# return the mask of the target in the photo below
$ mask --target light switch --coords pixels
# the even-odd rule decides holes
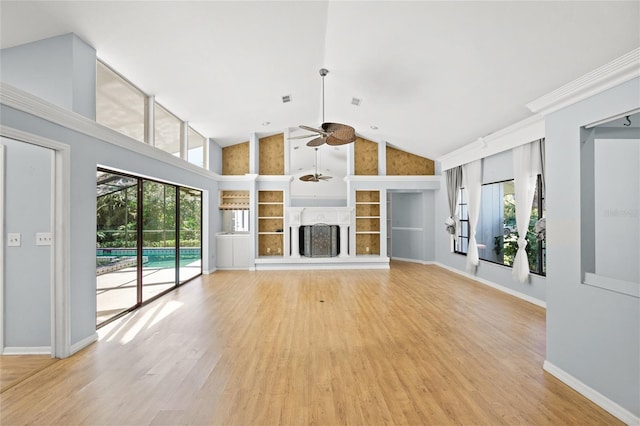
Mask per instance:
[[[19,233],[8,233],[7,236],[7,246],[12,247],[17,247],[21,246],[21,234]]]
[[[48,246],[52,245],[52,234],[50,233],[36,233],[36,245],[39,246]]]

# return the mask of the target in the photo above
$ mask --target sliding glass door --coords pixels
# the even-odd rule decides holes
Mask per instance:
[[[201,191],[118,173],[100,168],[97,173],[97,234],[96,238],[97,292],[97,322],[99,326],[171,290],[202,273],[201,227],[202,217],[202,195]]]
[[[138,237],[137,239],[138,179],[102,171],[97,172],[97,223],[96,248],[97,304],[97,324],[101,323],[136,306],[138,302],[137,275]]]
[[[143,247],[142,290],[142,298],[143,302],[148,300],[176,286],[178,282],[176,272],[177,255],[176,250],[176,218],[177,212],[176,195],[177,187],[152,181],[144,181],[143,185],[142,222]]]
[[[179,269],[179,282],[183,283],[202,273],[201,241],[202,226],[201,222],[202,216],[202,196],[200,191],[187,188],[180,188],[179,193],[179,254],[180,258]]]

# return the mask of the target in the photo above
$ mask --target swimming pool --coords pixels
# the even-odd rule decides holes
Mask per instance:
[[[143,248],[143,266],[146,268],[171,268],[175,267],[176,250],[173,248]],[[136,260],[137,250],[133,249],[109,248],[100,248],[96,250],[96,263],[98,267],[103,268],[112,265],[118,264],[121,260],[128,259]],[[180,248],[180,267],[186,266],[201,259],[201,252],[200,248]],[[126,266],[135,266],[135,261],[132,265],[127,263]]]

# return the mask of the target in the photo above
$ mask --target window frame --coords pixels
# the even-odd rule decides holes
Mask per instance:
[[[460,234],[454,240],[454,253],[466,256],[467,252],[461,251],[458,245],[462,245],[461,240],[466,239],[468,249],[469,235],[468,204],[465,196],[466,192],[464,187],[459,187],[459,193],[458,204],[457,206],[459,214]],[[537,203],[538,207],[538,213],[537,220],[543,218],[546,210],[545,202],[546,198],[545,189],[542,184],[542,175],[538,173],[536,183],[536,191],[534,195],[534,199]],[[537,255],[538,261],[536,264],[536,270],[529,270],[529,272],[535,275],[546,277],[546,239],[541,241],[537,248]],[[513,266],[494,261],[480,258],[481,261],[506,267],[511,268]],[[484,183],[481,186],[485,186],[509,182],[514,182],[513,178],[500,181]],[[467,213],[466,219],[462,217],[463,206]],[[462,235],[462,229],[466,229],[466,236]]]

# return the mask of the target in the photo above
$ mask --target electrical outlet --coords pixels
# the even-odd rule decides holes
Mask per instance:
[[[52,234],[50,233],[36,233],[36,245],[39,246],[48,246],[52,245]]]
[[[12,247],[20,247],[21,245],[21,234],[19,233],[8,233],[7,236],[7,246]]]
[[[368,247],[367,245],[365,249],[366,253],[369,253],[370,249],[369,245]]]
[[[270,254],[271,250],[272,249],[268,247],[267,250],[267,254]]]

